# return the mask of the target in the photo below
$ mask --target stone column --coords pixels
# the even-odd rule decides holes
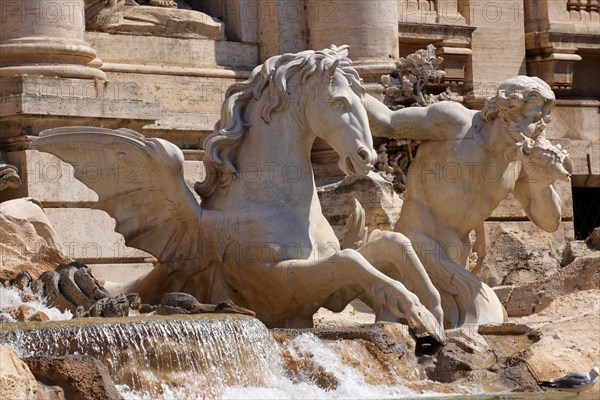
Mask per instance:
[[[84,41],[85,20],[84,15],[84,0],[3,0],[0,4],[0,66],[0,77],[4,77],[30,75],[86,79],[91,78],[106,79],[105,73],[99,69],[101,61],[96,58],[96,51]]]
[[[395,71],[394,61],[398,58],[398,5],[396,0],[371,0],[367,1],[345,0],[334,0],[325,2],[317,0],[307,0],[307,19],[309,35],[309,49],[323,49],[332,44],[339,46],[345,44],[351,45],[349,55],[362,78],[368,83],[379,83],[381,75]],[[376,89],[374,84],[370,89]]]

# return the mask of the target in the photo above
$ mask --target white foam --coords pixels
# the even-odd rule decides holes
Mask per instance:
[[[432,390],[416,391],[400,384],[396,385],[373,385],[366,383],[364,377],[361,372],[349,365],[344,363],[341,356],[329,345],[323,342],[314,335],[307,333],[298,336],[287,344],[286,349],[295,358],[304,358],[308,357],[328,373],[334,375],[339,384],[335,389],[325,390],[320,387],[308,377],[302,382],[294,382],[287,377],[280,363],[273,364],[270,371],[265,371],[265,379],[267,383],[266,387],[232,386],[223,388],[217,398],[227,400],[242,399],[279,400],[332,399],[391,399],[425,397],[442,397],[460,394],[470,394],[481,393],[480,388],[461,388],[460,393],[438,393]],[[162,384],[163,395],[153,398],[174,400],[206,397],[202,387],[185,387],[173,388]],[[126,400],[145,400],[150,399],[133,391],[126,387],[120,386],[119,391]],[[427,387],[427,382],[423,382],[423,387]]]
[[[21,292],[18,288],[14,287],[5,288],[0,286],[0,317],[4,317],[7,322],[16,322],[10,311],[15,309],[24,304],[28,305],[28,309],[25,315],[27,319],[36,313],[41,311],[47,315],[50,320],[69,320],[73,318],[73,314],[69,311],[62,312],[58,309],[54,307],[48,307],[40,297],[39,295],[35,294],[28,290]],[[22,299],[22,294],[28,295],[34,298],[34,300],[25,302]]]

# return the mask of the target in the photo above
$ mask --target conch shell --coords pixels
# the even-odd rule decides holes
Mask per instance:
[[[554,145],[549,141],[542,137],[538,137],[533,147],[527,151],[527,158],[531,163],[525,167],[533,169],[527,175],[539,174],[548,177],[552,177],[558,180],[569,182],[573,171],[573,164],[566,151],[560,144]]]

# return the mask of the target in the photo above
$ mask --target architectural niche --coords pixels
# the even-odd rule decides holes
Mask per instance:
[[[399,55],[407,55],[432,43],[437,49],[436,54],[444,58],[444,67],[445,75],[442,82],[445,86],[458,86],[455,90],[463,91],[462,87],[465,83],[465,70],[472,54],[471,45],[471,37],[475,28],[466,24],[464,16],[459,12],[459,0],[420,1],[416,0],[398,0],[398,7],[399,20],[398,24],[399,46]]]

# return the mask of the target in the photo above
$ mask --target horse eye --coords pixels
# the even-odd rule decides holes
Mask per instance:
[[[349,102],[344,98],[339,98],[334,100],[333,104],[332,104],[335,109],[340,110],[346,110],[350,108]]]

